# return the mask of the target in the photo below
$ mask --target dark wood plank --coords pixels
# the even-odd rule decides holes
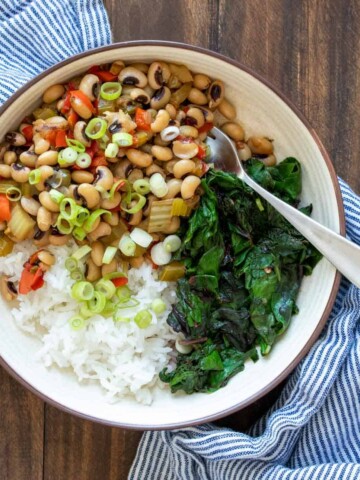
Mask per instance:
[[[53,407],[47,406],[46,411],[44,480],[63,480],[67,479],[86,480],[121,480],[125,479],[136,452],[136,448],[141,436],[141,432],[123,430],[100,425],[89,421],[85,421],[60,411]]]
[[[1,480],[42,480],[43,476],[43,445],[44,423],[44,403],[35,396],[29,392],[5,372],[4,368],[0,368],[0,473]]]

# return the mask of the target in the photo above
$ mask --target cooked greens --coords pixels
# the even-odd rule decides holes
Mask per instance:
[[[320,253],[272,207],[233,174],[210,169],[202,183],[204,192],[199,206],[189,220],[177,258],[186,264],[186,276],[177,282],[177,302],[167,320],[173,330],[184,333],[187,344],[192,344],[195,349],[188,355],[178,354],[176,368],[171,371],[163,370],[159,377],[165,382],[169,383],[172,391],[182,390],[189,394],[195,392],[211,392],[225,385],[232,376],[243,369],[245,360],[250,357],[255,361],[258,357],[257,345],[264,356],[269,352],[277,337],[286,330],[293,314],[297,312],[296,299],[302,276],[310,274],[321,257]],[[247,162],[247,172],[261,185],[290,204],[297,206],[301,188],[301,166],[295,158],[287,158],[275,167],[265,167],[261,161],[255,158]],[[303,209],[304,213],[311,214],[310,206]]]

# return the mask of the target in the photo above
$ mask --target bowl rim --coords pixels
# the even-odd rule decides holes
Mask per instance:
[[[132,47],[141,47],[145,46],[177,48],[192,51],[221,60],[249,74],[266,86],[286,104],[305,126],[315,141],[325,162],[330,175],[335,194],[338,207],[340,234],[345,236],[345,216],[342,197],[339,184],[335,170],[329,155],[313,127],[301,111],[276,87],[268,80],[250,68],[231,58],[209,49],[180,42],[157,40],[134,40],[132,41],[119,42],[85,51],[67,58],[42,72],[27,82],[12,95],[0,108],[0,116],[9,108],[11,104],[23,94],[28,89],[51,73],[76,60],[106,51]],[[0,365],[23,386],[45,402],[65,412],[90,421],[113,427],[136,430],[168,430],[193,426],[220,419],[241,410],[257,401],[279,385],[294,369],[310,349],[318,338],[325,324],[334,304],[342,276],[337,270],[331,292],[322,316],[311,336],[295,359],[271,382],[251,397],[231,407],[213,414],[191,421],[167,424],[163,426],[155,425],[138,425],[121,422],[106,420],[77,411],[62,404],[39,391],[19,375],[4,359],[0,353]]]

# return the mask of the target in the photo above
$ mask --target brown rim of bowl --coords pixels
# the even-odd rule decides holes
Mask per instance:
[[[8,99],[0,109],[0,116],[4,113],[11,103],[25,92],[31,86],[49,74],[74,61],[100,52],[127,47],[155,46],[163,46],[195,51],[207,56],[214,57],[230,64],[246,72],[264,84],[285,102],[306,127],[314,139],[324,159],[331,177],[338,205],[340,229],[341,236],[345,234],[345,218],[343,204],[339,185],[333,165],[327,152],[316,133],[302,113],[275,87],[267,80],[249,68],[236,61],[218,53],[199,47],[177,42],[150,40],[134,41],[117,43],[83,52],[67,59],[46,70],[28,82]],[[165,430],[193,426],[207,422],[214,421],[234,413],[248,406],[268,393],[272,390],[287,377],[310,349],[320,334],[332,309],[341,280],[341,275],[338,271],[335,276],[331,293],[323,314],[313,333],[299,354],[276,379],[256,394],[244,401],[239,403],[232,407],[212,415],[195,420],[197,421],[168,424],[163,426],[153,425],[136,425],[104,420],[78,412],[59,403],[40,392],[22,378],[8,365],[0,355],[0,365],[21,384],[44,401],[66,412],[84,419],[114,427],[138,430]]]

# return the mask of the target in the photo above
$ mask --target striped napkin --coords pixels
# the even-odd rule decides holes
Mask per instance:
[[[291,376],[279,399],[272,409],[245,434],[207,424],[202,426],[173,431],[145,432],[129,476],[130,480],[232,480],[289,480],[300,479],[351,480],[360,479],[360,364],[359,317],[360,291],[343,279],[333,310],[321,337]],[[107,15],[101,0],[0,0],[0,104],[29,79],[61,60],[85,50],[111,43],[111,34]],[[347,234],[353,241],[360,244],[360,200],[345,183],[340,182],[346,211]]]

